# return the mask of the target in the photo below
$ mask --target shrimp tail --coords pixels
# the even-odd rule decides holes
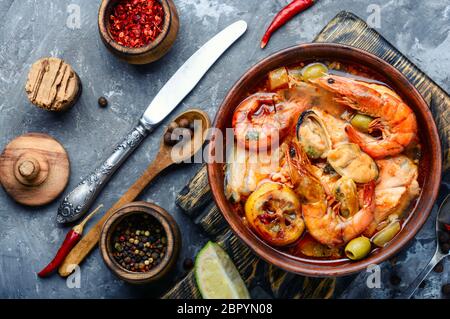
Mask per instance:
[[[364,185],[363,195],[364,207],[356,214],[351,218],[349,223],[343,229],[343,242],[347,242],[363,233],[371,224],[374,219],[375,199],[375,183],[376,182],[372,181]]]
[[[348,137],[351,142],[359,145],[360,147],[364,145],[365,143],[362,136],[361,135],[353,126],[349,125],[348,124],[345,128],[345,132],[347,133]]]
[[[380,159],[385,157],[389,155],[395,155],[402,152],[405,148],[388,137],[382,140],[372,139],[366,137],[361,133],[356,130],[353,126],[347,125],[345,128],[345,132],[347,133],[348,137],[351,142],[356,144],[366,153],[370,156],[375,159]]]
[[[374,180],[373,180],[368,183],[364,185],[363,196],[363,201],[364,207],[370,208],[374,208],[375,202],[375,188],[376,184]]]

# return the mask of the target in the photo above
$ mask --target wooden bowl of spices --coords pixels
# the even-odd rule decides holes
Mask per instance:
[[[132,64],[145,64],[153,62],[159,59],[169,51],[175,41],[179,27],[179,20],[176,8],[172,0],[103,0],[100,6],[98,17],[98,25],[101,38],[108,50],[121,59]]]
[[[178,226],[172,216],[159,206],[145,202],[134,202],[120,208],[106,221],[102,229],[100,241],[100,248],[101,254],[107,266],[121,279],[132,284],[145,284],[161,279],[174,265],[178,256],[181,244],[181,238]]]

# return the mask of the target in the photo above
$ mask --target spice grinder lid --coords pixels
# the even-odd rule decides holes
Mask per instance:
[[[66,186],[68,182],[70,169],[70,165],[67,153],[63,146],[56,140],[47,134],[35,133],[29,133],[20,136],[11,141],[5,148],[0,156],[0,182],[7,193],[16,201],[21,204],[29,206],[39,206],[47,204],[56,199]]]

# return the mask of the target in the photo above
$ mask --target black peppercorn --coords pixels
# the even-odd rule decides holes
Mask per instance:
[[[178,125],[182,128],[189,128],[190,124],[190,121],[188,119],[184,118],[183,118],[179,120]]]
[[[448,283],[442,286],[442,293],[447,296],[450,296],[450,283]]]
[[[175,129],[179,127],[177,123],[174,121],[170,123],[168,127],[168,131],[171,132]]]
[[[401,279],[396,273],[392,273],[394,274],[391,274],[390,278],[390,282],[393,286],[397,286],[401,283]]]
[[[108,100],[106,98],[102,96],[102,98],[101,96],[98,100],[98,103],[100,107],[106,107],[108,104]]]
[[[164,143],[169,146],[173,146],[174,145],[178,142],[177,140],[172,138],[172,132],[167,131],[164,135]]]
[[[444,269],[444,266],[442,262],[439,263],[435,266],[433,270],[434,270],[434,272],[438,273],[442,273]]]
[[[450,244],[449,243],[445,243],[441,245],[442,252],[445,254],[447,254],[449,252],[450,248]]]
[[[178,143],[184,140],[186,140],[186,141],[191,139],[192,133],[190,129],[186,128],[176,128],[171,132],[167,131],[164,135],[164,143],[169,146],[173,146]]]
[[[183,263],[183,267],[185,270],[189,270],[193,268],[194,264],[193,260],[190,258],[186,258]]]
[[[439,232],[439,237],[438,235],[439,241],[441,244],[448,243],[450,240],[450,235],[446,232],[441,232],[443,231]]]
[[[327,82],[329,83],[327,84],[334,84],[335,82],[336,81],[332,78],[328,78]]]

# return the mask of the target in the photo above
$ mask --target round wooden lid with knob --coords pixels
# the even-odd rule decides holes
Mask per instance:
[[[30,133],[20,136],[11,141],[6,147],[0,157],[0,182],[7,193],[16,201],[21,204],[29,206],[41,206],[49,203],[58,197],[67,185],[69,177],[70,165],[67,153],[63,146],[57,141],[47,134],[35,133]]]

